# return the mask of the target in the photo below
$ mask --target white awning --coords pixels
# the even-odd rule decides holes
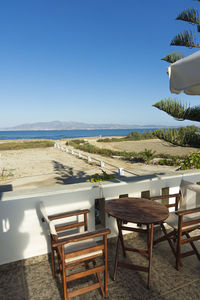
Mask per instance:
[[[200,95],[200,51],[197,51],[197,52],[189,56],[179,60],[169,66],[168,70],[170,82],[170,91],[173,93],[178,94],[182,92],[182,90],[185,94],[192,95]]]

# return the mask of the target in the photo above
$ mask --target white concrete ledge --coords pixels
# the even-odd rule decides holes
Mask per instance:
[[[0,254],[0,264],[6,263],[39,255],[49,252],[49,239],[46,226],[41,222],[41,218],[39,210],[39,202],[44,201],[48,214],[53,214],[65,211],[69,211],[86,208],[90,209],[89,220],[88,219],[89,230],[95,230],[95,199],[100,198],[110,199],[119,197],[119,195],[126,194],[130,196],[140,197],[142,191],[149,191],[152,196],[161,194],[162,188],[168,187],[172,191],[178,191],[182,178],[192,182],[196,182],[200,181],[200,171],[190,171],[185,172],[179,172],[171,174],[151,175],[123,179],[123,181],[115,180],[112,182],[90,183],[86,183],[63,185],[52,187],[36,189],[31,191],[22,191],[0,192],[0,243],[1,247]],[[106,227],[110,228],[113,236],[117,233],[116,222],[114,218],[106,216]]]

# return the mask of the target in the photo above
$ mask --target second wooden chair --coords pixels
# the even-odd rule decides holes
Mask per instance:
[[[175,211],[170,212],[169,217],[160,225],[164,234],[164,236],[154,241],[154,245],[155,245],[165,240],[167,240],[174,255],[176,259],[176,267],[178,271],[182,265],[181,260],[183,258],[195,254],[200,261],[200,254],[194,242],[200,240],[200,234],[198,234],[197,230],[200,229],[200,185],[196,184],[183,180],[182,181],[180,187],[180,193],[171,195],[169,195],[152,197],[148,198],[155,201],[165,199],[174,198],[176,199],[175,203],[166,205],[169,208],[174,207]],[[188,243],[190,244],[192,249],[184,252],[182,250],[183,245]],[[172,229],[168,232],[165,225],[166,223]]]
[[[104,229],[88,232],[87,215],[90,211],[88,209],[84,210],[80,210],[53,215],[47,215],[44,204],[41,201],[40,208],[43,220],[47,222],[50,236],[51,244],[52,270],[53,276],[56,276],[55,263],[57,257],[57,266],[62,278],[62,282],[64,295],[64,299],[66,300],[95,289],[100,288],[103,297],[107,297],[108,293],[108,283],[107,244],[107,236],[111,231],[108,229]],[[73,290],[68,289],[69,282],[73,281],[80,278],[86,277],[93,274],[96,274],[97,282],[91,285],[87,285],[81,288],[77,288]],[[59,225],[54,224],[54,220],[65,220],[71,217],[76,217],[75,221]],[[75,234],[69,234],[68,230],[84,227],[84,232],[80,232]],[[104,274],[104,288],[100,275],[103,270]],[[78,218],[83,216],[83,220],[79,221]],[[100,258],[101,262],[98,265]],[[71,270],[77,270],[74,272]]]

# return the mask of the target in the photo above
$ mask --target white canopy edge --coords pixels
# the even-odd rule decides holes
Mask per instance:
[[[189,56],[179,60],[168,67],[168,70],[170,82],[170,91],[173,93],[178,94],[182,92],[182,90],[185,94],[192,95],[200,95],[200,51],[198,51],[193,54]]]

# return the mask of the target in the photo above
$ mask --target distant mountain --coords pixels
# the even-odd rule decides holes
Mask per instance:
[[[57,121],[53,121],[51,122],[42,122],[22,124],[14,127],[5,128],[1,128],[0,130],[3,131],[9,131],[7,130],[14,131],[18,131],[39,130],[80,130],[105,129],[128,129],[157,128],[166,128],[166,126],[158,125],[142,125],[144,126],[129,124],[131,125],[113,124],[93,124],[77,122],[67,122]]]

